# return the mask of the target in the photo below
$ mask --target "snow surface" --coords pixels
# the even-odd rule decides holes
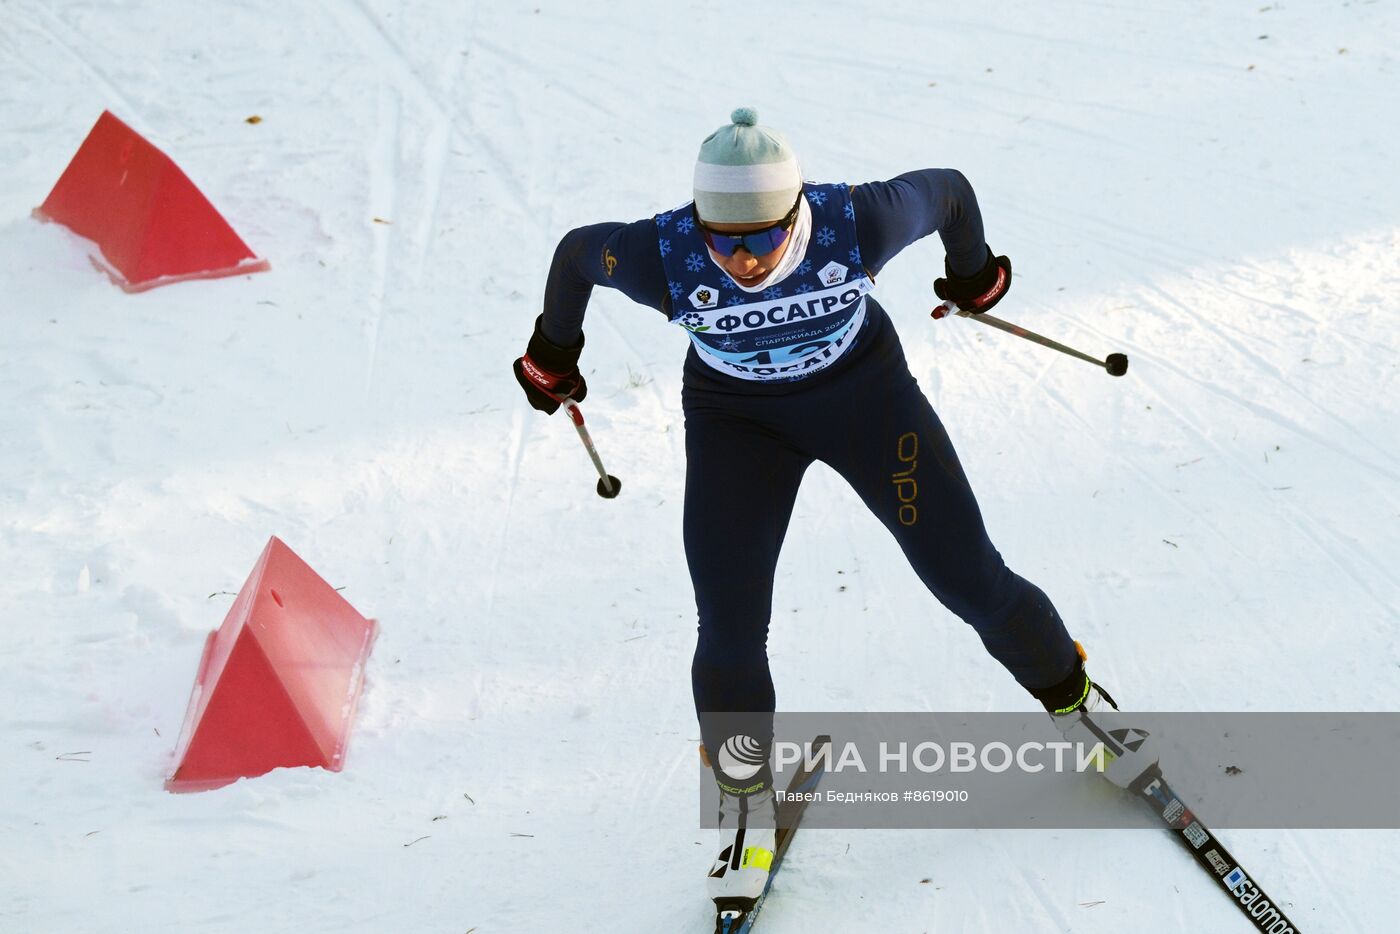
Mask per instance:
[[[696,145],[742,103],[791,137],[811,178],[859,182],[931,165],[960,167],[977,187],[992,247],[1014,258],[1017,285],[997,313],[1099,355],[1119,349],[1133,360],[1124,379],[966,321],[928,320],[941,251],[935,238],[905,251],[879,281],[918,378],[951,431],[1003,554],[1050,593],[1112,692],[1141,710],[1394,710],[1398,702],[1400,188],[1395,183],[1398,11],[1385,2],[810,3],[797,10],[698,3],[206,2],[0,0],[0,780],[0,929],[7,932],[246,931],[705,931],[710,834],[697,829],[695,729],[687,678],[695,615],[680,544],[683,461],[679,382],[685,335],[615,293],[597,292],[587,323],[588,423],[624,494],[602,501],[571,426],[528,409],[508,370],[528,334],[555,241],[572,225],[644,216],[686,200]],[[762,931],[1090,932],[1245,931],[1245,921],[1164,833],[809,831],[798,838],[761,922]],[[175,796],[161,790],[202,647],[271,534],[278,534],[381,626],[345,771],[284,770],[211,793]],[[1034,704],[921,587],[883,530],[832,473],[809,472],[780,569],[771,649],[781,705],[790,710],[1031,710]],[[30,217],[104,106],[166,149],[274,269],[267,274],[124,294],[91,267],[83,241]],[[1226,831],[1223,839],[1309,933],[1391,930],[1400,907],[1399,833]]]

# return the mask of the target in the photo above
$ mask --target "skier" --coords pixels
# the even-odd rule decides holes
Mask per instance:
[[[792,149],[781,134],[759,125],[754,110],[741,107],[699,147],[691,203],[644,220],[583,226],[564,235],[554,255],[540,317],[514,372],[533,408],[552,414],[566,397],[581,402],[588,388],[577,364],[585,343],[581,325],[593,285],[615,288],[687,331],[690,342],[682,379],[687,467],[682,535],[698,609],[698,639],[691,672],[696,713],[775,710],[775,696],[766,650],[775,568],[803,472],[816,459],[836,470],[891,532],[919,577],[941,603],[975,629],[986,648],[1050,713],[1070,741],[1092,743],[1083,715],[1113,702],[1085,673],[1083,655],[1045,593],[1009,569],[987,535],[972,489],[939,419],[909,372],[893,324],[870,292],[881,269],[906,246],[937,230],[945,248],[945,277],[936,280],[935,293],[974,315],[996,306],[1012,283],[1011,263],[988,248],[974,190],[956,169],[926,169],[856,186],[804,182]],[[755,743],[706,757],[721,791],[721,850],[708,881],[718,909],[736,916],[751,909],[765,889],[774,851],[775,797],[767,761],[772,728]],[[1144,766],[1123,758],[1110,764],[1108,778],[1125,786]],[[708,735],[702,722],[703,750],[718,753],[728,737]],[[720,764],[748,762],[739,782]]]

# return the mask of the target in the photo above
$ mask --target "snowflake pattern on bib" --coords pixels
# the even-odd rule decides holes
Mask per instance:
[[[702,232],[694,225],[690,203],[655,217],[660,239],[667,244],[660,256],[670,285],[670,321],[686,330],[701,360],[719,372],[750,381],[782,381],[800,379],[825,368],[849,351],[866,317],[865,297],[874,284],[862,267],[849,188],[846,184],[808,185],[803,186],[812,215],[812,233],[805,256],[788,277],[758,294],[743,292],[709,256]]]

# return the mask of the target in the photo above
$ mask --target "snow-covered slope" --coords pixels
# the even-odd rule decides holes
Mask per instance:
[[[935,238],[910,249],[883,272],[879,290],[974,482],[994,538],[1013,566],[1048,590],[1117,697],[1140,709],[1395,710],[1400,698],[1394,631],[1400,618],[1399,190],[1394,181],[1397,8],[1378,2],[876,4],[816,2],[791,10],[698,3],[202,2],[0,0],[0,809],[0,931],[704,931],[709,836],[696,828],[697,763],[688,676],[695,615],[680,545],[682,333],[614,293],[596,293],[587,324],[588,423],[624,495],[604,502],[568,422],[530,411],[508,371],[528,335],[554,243],[572,225],[645,216],[686,200],[696,145],[742,103],[790,136],[811,178],[859,182],[931,165],[960,167],[978,189],[992,247],[1014,258],[1017,285],[998,313],[1096,354],[1126,351],[1133,369],[1122,379],[963,320],[928,320],[941,254]],[[1108,932],[1237,931],[1245,924],[1163,833],[806,832],[795,845],[761,924],[765,934],[816,930]],[[286,770],[209,794],[172,796],[161,789],[201,649],[270,534],[279,535],[382,626],[345,772]],[[1031,709],[1031,701],[919,585],[884,532],[829,470],[809,471],[781,567],[771,650],[784,709]],[[29,217],[104,106],[169,151],[274,271],[124,295],[90,268],[82,241]],[[1222,835],[1308,932],[1388,931],[1400,906],[1396,832],[1250,831]]]

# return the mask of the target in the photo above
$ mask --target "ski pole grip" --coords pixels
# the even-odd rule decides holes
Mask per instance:
[[[959,309],[956,303],[951,300],[948,300],[935,307],[932,311],[931,316],[937,320],[959,313]]]
[[[584,419],[581,410],[573,400],[567,397],[561,398],[561,403],[576,427],[583,427],[584,423]]]

